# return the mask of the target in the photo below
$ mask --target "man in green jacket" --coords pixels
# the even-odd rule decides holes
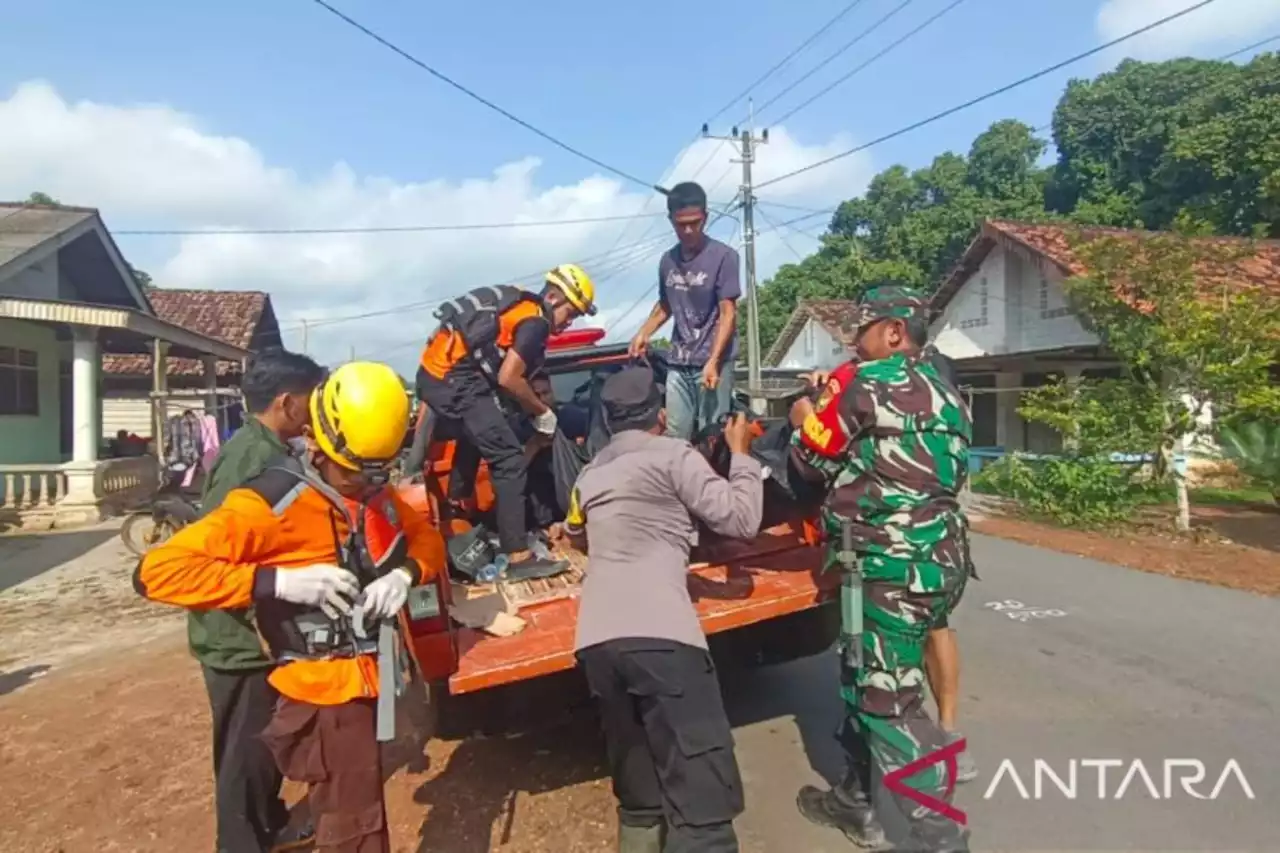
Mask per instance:
[[[267,680],[271,667],[253,624],[252,611],[194,610],[188,612],[190,649],[201,664],[212,710],[214,767],[216,787],[217,845],[218,853],[272,853],[305,845],[314,833],[309,826],[289,828],[289,813],[279,793],[282,779],[273,758],[258,736],[271,718],[278,696]],[[248,418],[220,450],[208,474],[201,500],[201,513],[211,512],[232,491],[262,473],[271,461],[290,452],[289,440],[300,437],[309,421],[309,396],[326,378],[326,370],[306,356],[281,349],[264,350],[251,361],[241,384]]]

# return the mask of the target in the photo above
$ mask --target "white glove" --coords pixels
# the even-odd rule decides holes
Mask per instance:
[[[366,617],[375,620],[388,619],[394,617],[406,603],[409,591],[413,583],[413,578],[406,568],[397,568],[369,584],[364,591],[362,610]]]
[[[277,568],[275,576],[275,597],[289,602],[318,607],[332,619],[351,612],[353,602],[359,593],[358,579],[348,570],[329,565],[314,565],[298,568]]]
[[[538,433],[545,435],[554,435],[557,425],[557,418],[554,410],[548,408],[545,412],[534,417],[532,422],[535,429]]]

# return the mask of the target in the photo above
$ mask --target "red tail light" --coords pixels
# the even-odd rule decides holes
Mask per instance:
[[[457,652],[454,635],[449,625],[447,575],[412,589],[406,608],[406,624],[410,649],[422,678],[429,683],[446,680],[457,670]]]

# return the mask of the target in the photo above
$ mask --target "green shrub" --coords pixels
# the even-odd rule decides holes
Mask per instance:
[[[1219,432],[1219,443],[1224,455],[1235,462],[1241,473],[1257,486],[1270,492],[1275,500],[1280,503],[1280,424],[1272,422],[1254,421],[1246,423],[1223,426]]]
[[[1016,501],[1031,515],[1048,519],[1065,526],[1097,526],[1122,522],[1130,519],[1144,499],[1146,489],[1135,481],[1133,468],[1111,462],[1105,458],[1061,457],[1034,459],[1016,455],[1006,455],[996,462],[983,468],[973,479],[973,490],[1000,495]]]

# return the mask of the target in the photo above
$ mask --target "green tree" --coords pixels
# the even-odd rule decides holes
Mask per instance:
[[[26,201],[26,204],[52,206],[60,206],[60,203],[47,194],[42,192],[37,191],[31,193]]]
[[[1248,251],[1170,234],[1141,239],[1110,237],[1088,239],[1073,235],[1076,253],[1090,273],[1065,281],[1064,289],[1086,325],[1125,369],[1135,399],[1126,410],[1134,415],[1145,411],[1143,430],[1154,430],[1162,470],[1171,470],[1171,458],[1184,436],[1202,437],[1210,430],[1200,417],[1209,410],[1219,422],[1242,418],[1280,418],[1280,389],[1271,384],[1269,370],[1280,358],[1280,298],[1235,280],[1233,272]],[[1185,476],[1175,471],[1179,529],[1189,529],[1190,515]],[[1207,270],[1226,271],[1210,288],[1201,282]],[[1151,425],[1158,416],[1158,430]]]
[[[912,172],[902,165],[891,166],[874,177],[864,195],[841,204],[834,214],[820,251],[800,263],[783,266],[760,290],[761,345],[768,348],[801,298],[853,298],[869,284],[893,283],[932,290],[972,241],[984,217],[1039,219],[1045,217],[1044,192],[1048,173],[1037,164],[1046,146],[1027,125],[1013,120],[998,121],[975,140],[967,157],[946,151],[927,167]]]
[[[152,277],[148,273],[129,264],[129,268],[140,287],[144,290],[150,290],[154,288]]]
[[[1053,115],[1053,135],[1059,157],[1047,195],[1051,209],[1084,223],[1165,230],[1178,224],[1201,225],[1211,233],[1280,237],[1280,55],[1260,54],[1247,64],[1186,59],[1159,63],[1123,62],[1114,70],[1089,81],[1071,80]]]

